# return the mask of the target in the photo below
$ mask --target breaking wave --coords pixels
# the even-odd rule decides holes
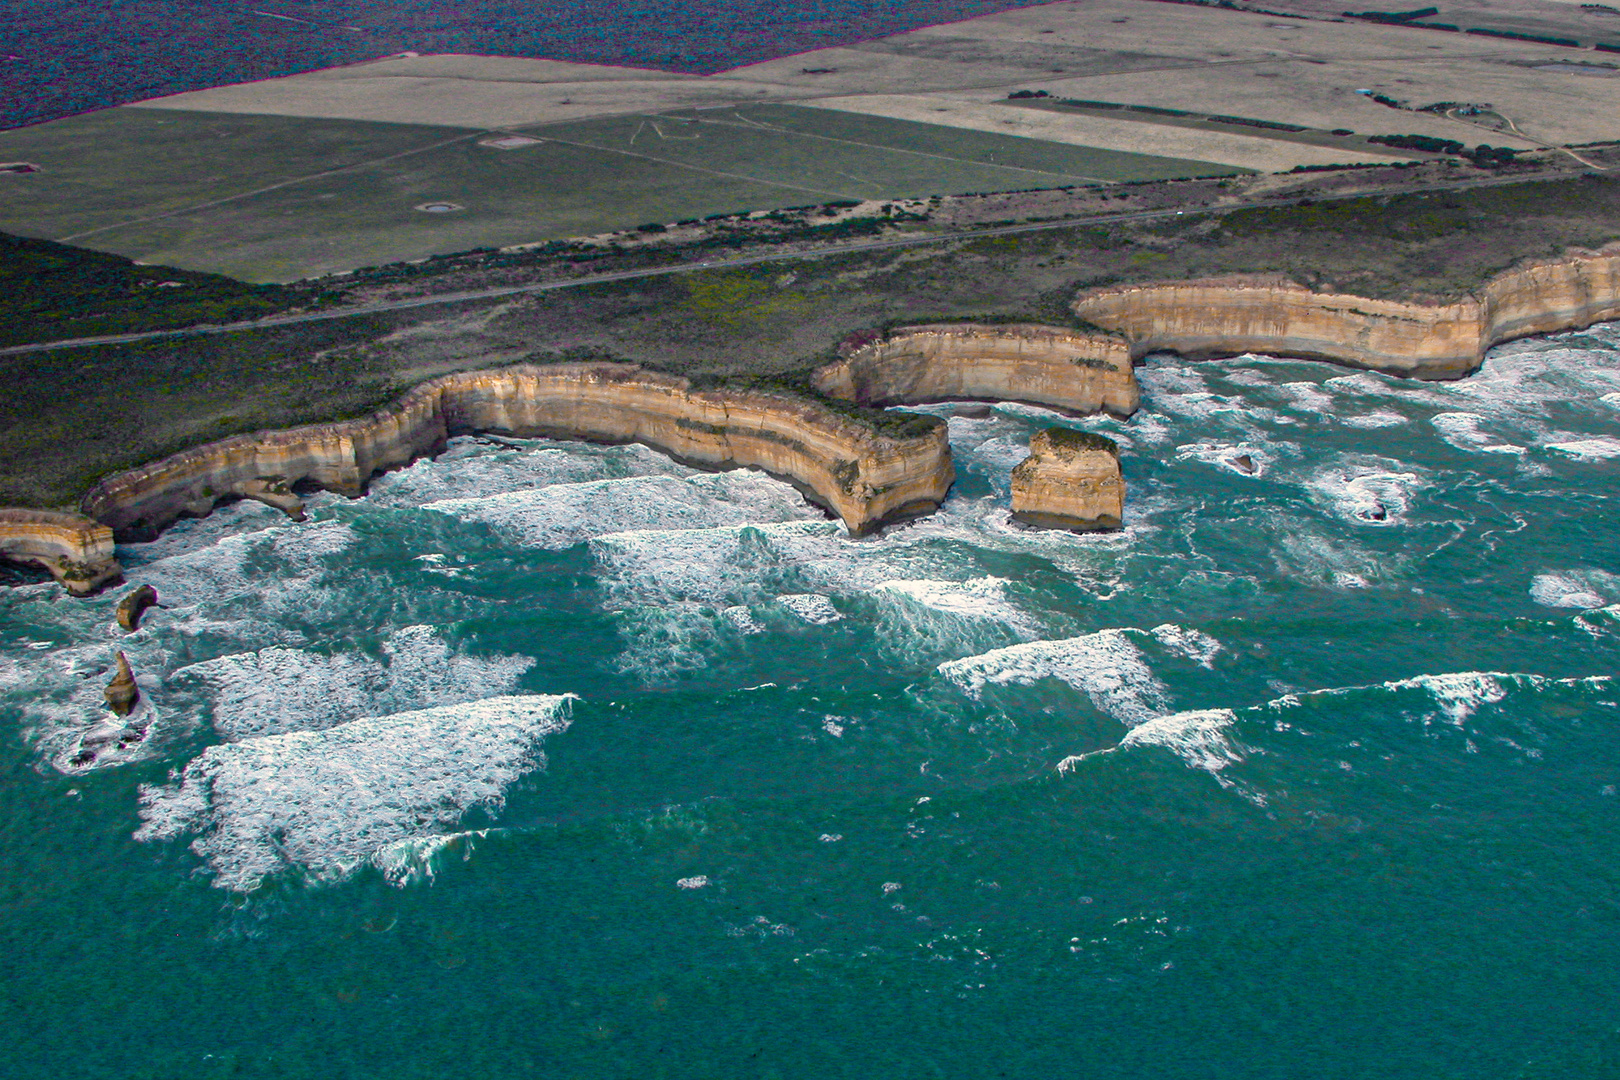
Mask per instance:
[[[218,888],[250,893],[271,878],[295,869],[312,882],[335,881],[380,858],[385,868],[400,866],[398,844],[450,833],[474,807],[498,811],[512,782],[545,763],[539,748],[544,737],[568,728],[571,696],[508,697],[355,720],[320,731],[261,736],[210,747],[183,768],[173,784],[141,787],[137,840],[156,841],[196,835],[190,847],[205,861]]]

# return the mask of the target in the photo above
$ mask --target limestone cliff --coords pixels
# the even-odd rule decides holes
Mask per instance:
[[[122,570],[115,557],[113,530],[100,523],[80,515],[23,509],[0,509],[0,555],[15,561],[35,563],[42,566],[74,596],[88,596],[105,584],[121,577]]]
[[[1620,251],[1573,252],[1557,260],[1527,265],[1497,275],[1476,293],[1449,304],[1429,305],[1317,293],[1297,284],[1280,281],[1208,280],[1102,288],[1080,293],[1072,307],[1079,317],[1129,337],[1133,357],[1165,349],[1195,360],[1251,352],[1328,360],[1423,379],[1456,379],[1476,369],[1490,346],[1532,334],[1585,328],[1595,322],[1620,317]]]
[[[1027,324],[1005,325],[946,324],[899,328],[884,335],[852,339],[841,346],[839,359],[816,370],[811,377],[816,389],[828,396],[874,406],[970,399],[1021,401],[1081,413],[1104,411],[1124,417],[1138,409],[1139,393],[1131,362],[1130,343],[1122,336]]]
[[[1122,526],[1125,487],[1120,468],[1117,445],[1105,437],[1064,428],[1049,428],[1036,433],[1030,440],[1030,456],[1012,471],[1012,504],[1014,520],[1037,527],[1084,531],[1113,530]]]
[[[717,468],[756,467],[789,480],[845,522],[852,535],[868,534],[888,522],[935,509],[955,477],[944,423],[917,417],[892,436],[808,400],[744,390],[697,390],[685,379],[651,372],[632,364],[604,362],[512,367],[446,376],[421,385],[388,408],[358,420],[242,435],[196,448],[102,481],[85,496],[84,511],[126,536],[150,535],[183,514],[206,514],[221,498],[274,496],[287,510],[292,485],[306,484],[358,496],[371,475],[437,451],[451,435],[475,431],[643,443],[697,465]]]

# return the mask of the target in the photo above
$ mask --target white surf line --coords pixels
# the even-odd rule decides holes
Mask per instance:
[[[65,243],[117,229],[176,216],[214,207],[302,183],[340,174],[357,169],[449,146],[470,138],[480,138],[500,132],[486,130],[462,135],[441,142],[309,175],[293,178],[260,188],[146,217],[128,220],[57,238],[57,242]]]
[[[751,127],[771,132],[889,152],[905,154],[947,162],[1023,172],[1035,175],[1085,180],[1090,183],[1114,184],[1119,182],[1063,171],[1035,169],[1004,164],[979,162],[947,155],[910,150],[853,140],[801,132],[746,118],[744,124],[735,124],[724,121],[698,117],[696,122],[728,127]],[[1109,151],[1117,153],[1131,153],[1127,151]],[[872,114],[854,114],[849,115],[869,116]]]
[[[1178,215],[1225,214],[1244,210],[1297,205],[1302,197],[1289,197],[1216,207],[1138,212],[1070,218],[1062,221],[1010,226],[829,246],[808,250],[781,251],[737,258],[600,274],[563,280],[441,294],[313,312],[305,312],[226,324],[202,325],[35,343],[0,348],[0,356],[21,355],[58,349],[124,344],[170,337],[199,336],[243,332],[434,306],[691,272],[974,239],[984,237],[1083,227],[1090,224],[1170,218]],[[1571,179],[1571,173],[1553,173],[1536,176],[1495,177],[1448,184],[1425,185],[1404,189],[1397,194],[1433,193],[1503,185]],[[1317,203],[1368,197],[1379,193],[1361,190],[1314,198]]]

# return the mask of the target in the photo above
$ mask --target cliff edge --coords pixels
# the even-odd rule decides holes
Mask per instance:
[[[237,436],[189,450],[101,481],[85,496],[83,510],[124,537],[151,536],[181,515],[205,515],[220,499],[287,493],[302,483],[356,497],[372,475],[438,451],[452,434],[488,431],[521,437],[549,436],[615,443],[641,442],[692,464],[714,468],[755,467],[788,480],[844,522],[853,536],[866,535],[887,523],[935,510],[955,477],[944,423],[924,416],[893,423],[890,435],[808,400],[749,390],[697,390],[685,379],[648,371],[635,364],[599,362],[514,367],[449,375],[418,386],[393,405],[361,419]]]
[[[103,585],[121,578],[122,570],[115,557],[113,529],[81,515],[25,509],[0,509],[0,555],[13,561],[33,563],[44,567],[71,595],[90,596]]]
[[[1078,317],[1128,337],[1132,357],[1167,350],[1195,360],[1250,352],[1326,360],[1403,376],[1434,380],[1457,379],[1477,369],[1488,348],[1505,341],[1534,334],[1583,329],[1595,322],[1620,318],[1620,249],[1600,251],[1573,251],[1558,259],[1524,265],[1498,274],[1475,293],[1450,304],[1428,305],[1322,293],[1285,281],[1258,282],[1221,279],[1099,288],[1080,293],[1071,306]]]
[[[840,359],[819,368],[810,377],[815,388],[825,396],[876,406],[958,400],[1018,401],[1080,413],[1108,412],[1124,418],[1137,411],[1139,392],[1132,365],[1131,342],[1122,335],[1083,332],[1033,324],[985,325],[961,323],[903,327],[885,333],[856,336],[839,347]]]

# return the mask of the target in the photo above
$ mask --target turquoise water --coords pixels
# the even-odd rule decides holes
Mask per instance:
[[[1441,386],[1255,356],[1201,365],[1151,358],[1137,418],[1064,421],[1111,434],[1125,447],[1129,527],[1108,537],[1026,532],[1007,522],[1006,476],[1048,413],[1015,405],[949,423],[961,478],[940,515],[855,542],[785,486],[755,473],[697,474],[642,448],[474,439],[377,482],[365,500],[320,496],[303,526],[243,503],[121,551],[132,583],[153,583],[165,605],[128,637],[111,628],[118,592],[85,603],[40,584],[0,594],[0,701],[4,702],[2,1075],[24,1077],[1594,1077],[1620,1069],[1615,831],[1620,823],[1620,550],[1613,527],[1620,458],[1620,326],[1498,348],[1474,378]],[[126,650],[142,683],[145,741],[83,750],[115,646]]]

